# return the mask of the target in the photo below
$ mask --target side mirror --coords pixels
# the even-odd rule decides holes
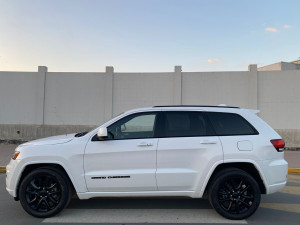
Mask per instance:
[[[97,135],[98,139],[101,140],[105,140],[108,136],[107,128],[106,127],[102,127],[100,128],[99,129]]]
[[[124,131],[126,131],[126,125],[124,124],[121,125],[121,129],[122,133]]]

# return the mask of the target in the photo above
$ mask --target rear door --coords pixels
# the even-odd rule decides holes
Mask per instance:
[[[210,168],[217,162],[223,160],[223,153],[221,144],[219,138],[214,133],[210,125],[207,121],[204,114],[198,111],[164,111],[161,125],[162,129],[162,132],[159,140],[157,152],[157,170],[156,174],[158,190],[163,191],[193,191],[199,188],[198,186],[203,182]]]

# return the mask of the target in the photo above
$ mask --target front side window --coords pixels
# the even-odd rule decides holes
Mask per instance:
[[[213,131],[205,119],[203,113],[199,112],[178,111],[171,111],[169,112],[164,112],[163,123],[164,123],[163,127],[164,127],[163,137],[177,137],[210,136],[214,135]]]
[[[108,127],[108,138],[112,140],[113,139],[129,139],[150,138],[154,138],[155,124],[157,113],[139,113],[137,114],[133,114],[121,119]]]
[[[239,135],[251,135],[258,134],[258,133],[252,125],[241,116],[237,114],[231,113],[210,112],[205,113],[213,125],[215,131],[218,136]]]

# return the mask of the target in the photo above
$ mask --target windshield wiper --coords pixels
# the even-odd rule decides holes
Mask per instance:
[[[87,131],[83,132],[82,132],[75,134],[75,137],[81,137],[87,134],[89,132]]]

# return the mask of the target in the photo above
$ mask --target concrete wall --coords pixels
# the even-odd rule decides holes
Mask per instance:
[[[50,125],[93,125],[101,123],[105,120],[105,100],[106,96],[105,81],[105,73],[53,73],[47,73],[47,77],[45,97],[45,124]]]
[[[205,72],[200,73],[194,72],[190,72],[188,73],[183,73],[182,80],[182,103],[188,105],[200,104],[209,105],[217,105],[221,103],[225,103],[228,105],[241,107],[246,108],[257,108],[252,102],[252,91],[248,83],[251,78],[249,72]]]
[[[180,66],[175,67],[174,72],[162,73],[115,73],[113,67],[107,67],[105,73],[72,73],[48,72],[46,67],[39,67],[37,72],[0,72],[0,140],[10,140],[14,139],[24,141],[46,136],[88,130],[99,125],[122,112],[133,108],[157,105],[184,104],[198,104],[217,105],[223,103],[229,105],[247,108],[261,109],[260,116],[281,134],[286,139],[288,147],[300,147],[300,121],[297,116],[300,111],[300,90],[298,86],[300,79],[300,70],[278,71],[257,71],[257,65],[250,65],[248,71],[232,72],[182,72]]]
[[[44,81],[44,77],[37,72],[1,72],[0,75],[0,124],[42,124],[43,105],[44,91],[43,92]]]
[[[300,121],[299,117],[300,107],[300,90],[299,86],[300,82],[300,70],[291,70],[289,71],[270,71],[258,72],[258,93],[259,98],[258,103],[258,107],[261,111],[259,115],[270,125],[279,132],[281,136],[283,136],[288,144],[292,147],[300,147]]]
[[[261,111],[260,116],[274,128],[277,129],[300,129],[300,121],[299,117],[300,109],[300,88],[298,87],[300,83],[300,72],[295,70],[291,71],[286,71],[258,72],[259,76],[258,80],[259,86],[258,90],[259,94],[259,108]]]
[[[173,97],[173,93],[177,90],[174,90],[173,80],[174,78],[173,73],[115,73],[114,76],[113,106],[113,111],[114,117],[122,112],[135,108],[140,107],[147,107],[155,105],[159,105],[174,104]]]

